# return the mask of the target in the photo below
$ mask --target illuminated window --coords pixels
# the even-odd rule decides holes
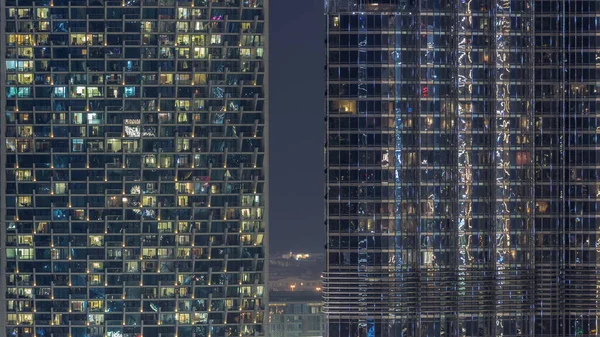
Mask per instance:
[[[186,138],[182,139],[177,139],[177,152],[190,151],[190,139]]]
[[[198,47],[194,47],[193,54],[193,58],[197,59],[201,59],[206,58],[207,53],[207,49],[206,48]]]
[[[104,271],[103,262],[92,262],[91,264],[90,271],[93,272],[100,272]]]
[[[143,196],[142,199],[142,206],[147,207],[155,207],[156,205],[156,197],[154,196]]]
[[[53,192],[56,194],[66,194],[68,186],[67,183],[54,183],[54,185]]]
[[[176,314],[177,319],[180,324],[189,324],[190,322],[190,314],[186,313],[180,313]]]
[[[219,34],[214,34],[212,35],[211,36],[211,45],[217,45],[222,44],[222,36]]]
[[[139,272],[139,262],[125,262],[125,271],[129,273],[132,273]]]
[[[340,100],[338,101],[331,101],[330,104],[331,104],[330,109],[332,111],[337,111],[341,113],[356,114],[357,112],[356,105],[356,101],[346,100]]]
[[[102,285],[103,283],[103,275],[94,274],[92,275],[88,275],[88,281],[89,285]]]
[[[119,139],[108,139],[107,142],[107,151],[110,152],[121,152],[122,148],[121,147],[121,140]]]
[[[87,97],[103,97],[103,92],[102,88],[98,87],[87,87]]]
[[[17,97],[24,98],[31,97],[32,93],[32,89],[29,87],[19,87],[17,93]]]
[[[88,320],[90,324],[95,325],[103,325],[104,323],[104,314],[89,314],[88,316]],[[90,309],[91,311],[91,308]]]
[[[71,34],[70,39],[72,45],[84,45],[88,44],[88,36],[85,34]]]
[[[192,323],[193,324],[203,324],[208,322],[208,313],[194,313],[194,317]]]
[[[16,170],[15,173],[17,181],[31,181],[32,179],[32,172],[31,170],[27,170],[19,169],[21,170]]]
[[[32,246],[33,244],[33,239],[32,235],[20,235],[18,238],[18,243],[19,245],[23,245]]]
[[[31,206],[32,198],[31,196],[18,196],[17,199],[17,205],[20,207],[29,207]]]
[[[77,312],[82,312],[86,310],[86,308],[85,301],[75,300],[71,302],[71,307],[72,311]]]
[[[188,196],[178,196],[178,206],[182,207],[186,207],[189,206],[188,203]]]
[[[173,84],[173,82],[174,74],[160,74],[160,76],[159,83],[163,85],[166,84]]]
[[[36,8],[36,18],[39,19],[48,19],[49,17],[49,8],[38,8],[40,7]]]
[[[96,246],[98,247],[103,246],[103,236],[90,236],[89,239],[89,245],[92,246]]]
[[[96,312],[99,311],[103,311],[103,301],[89,301],[88,307],[89,305],[89,310],[92,311]],[[91,314],[90,316],[92,316]],[[91,319],[90,320],[91,322]]]
[[[17,250],[17,255],[19,259],[24,260],[30,260],[34,258],[34,249],[26,248],[20,248],[18,249]]]
[[[18,74],[18,84],[23,85],[28,85],[33,83],[33,74],[28,73],[26,74]]]
[[[156,249],[146,248],[144,248],[143,251],[143,258],[146,259],[152,259],[156,258]]]
[[[82,152],[84,149],[84,140],[82,139],[72,139],[72,152]]]
[[[332,23],[333,27],[339,27],[340,20],[339,16],[335,16],[337,17],[333,17],[333,19]]]
[[[157,159],[155,155],[144,155],[143,160],[145,168],[146,167],[148,167],[153,168],[157,166]]]
[[[160,233],[171,233],[173,230],[173,223],[171,222],[159,222],[158,225],[158,229]]]
[[[178,45],[184,46],[189,45],[190,45],[191,41],[190,35],[178,35],[177,37],[177,41]]]
[[[21,324],[28,325],[33,324],[33,314],[18,314],[18,318],[19,324]]]

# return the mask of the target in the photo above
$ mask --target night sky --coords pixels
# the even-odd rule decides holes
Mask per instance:
[[[270,207],[269,229],[271,253],[285,250],[322,252],[325,241],[323,220],[324,200],[323,192],[324,180],[323,153],[324,131],[324,21],[323,0],[270,0],[270,117],[270,193],[269,197]]]

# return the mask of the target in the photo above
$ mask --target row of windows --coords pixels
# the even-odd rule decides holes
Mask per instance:
[[[10,59],[90,59],[87,63],[94,71],[104,71],[104,62],[91,59],[105,59],[103,58],[116,59],[124,58],[131,59],[138,59],[142,57],[146,59],[207,59],[211,58],[220,59],[227,59],[231,60],[240,59],[240,62],[254,62],[245,60],[258,60],[262,59],[264,52],[262,48],[252,49],[227,48],[224,53],[222,48],[205,48],[197,47],[193,48],[173,47],[149,48],[125,48],[125,52],[117,48],[95,48],[90,49],[82,48],[47,48],[43,47],[35,48],[9,48],[6,49],[6,57]],[[72,71],[85,71],[86,68],[79,66],[87,64],[83,61],[72,61]],[[123,70],[115,67],[105,69],[111,71]],[[150,67],[151,61],[143,62]],[[189,66],[185,66],[184,71],[190,70]],[[118,61],[108,62],[112,64],[118,64]],[[154,68],[148,68],[144,70],[159,70]],[[130,71],[134,71],[132,67]]]
[[[123,35],[119,34],[107,34],[105,41],[105,34],[71,34],[70,36],[53,34],[7,34],[7,46],[52,46],[57,47],[65,45],[76,46],[122,46],[122,41]],[[155,35],[157,34],[142,34],[141,44],[146,45],[179,46],[208,46],[223,45],[223,42],[233,42],[240,41],[234,46],[227,47],[258,46],[264,46],[264,38],[260,35],[246,35],[240,36],[236,34],[231,36],[216,34],[209,35],[167,34]],[[127,35],[127,46],[140,43],[139,37],[135,38]]]
[[[241,6],[246,7],[259,8],[263,6],[265,0],[247,0],[243,1],[235,0],[187,0],[183,1],[169,0],[147,0],[143,1],[137,0],[133,0],[124,2],[117,0],[39,0],[34,2],[31,0],[7,0],[7,7],[12,7],[17,6],[22,7],[18,10],[26,12],[32,10],[24,7],[38,6],[42,11],[48,7],[73,6],[100,7],[108,6],[109,7],[139,7],[143,4],[146,7],[166,7],[171,10],[174,6],[185,7],[201,7],[205,6],[218,7],[234,7]]]
[[[29,73],[33,68],[36,72],[43,73],[52,71],[58,75],[63,72],[67,72],[71,69],[87,69],[88,65],[93,72],[109,71],[109,74],[94,74],[94,76],[100,76],[116,74],[125,71],[125,76],[130,75],[140,72],[142,68],[146,71],[156,71],[160,70],[166,72],[200,73],[200,72],[217,74],[222,73],[227,69],[234,75],[244,75],[235,73],[254,71],[256,69],[261,71],[263,63],[258,61],[222,61],[218,60],[204,61],[170,61],[165,59],[160,61],[141,61],[137,60],[127,61],[101,61],[97,60],[85,61],[38,60],[36,61],[17,61],[17,69],[21,67],[25,69]],[[11,65],[11,62],[5,65]],[[86,71],[80,70],[81,73]]]
[[[40,248],[36,249],[30,248],[7,248],[5,257],[9,260],[35,260],[39,262],[46,260],[58,261],[65,260],[84,260],[88,258],[92,260],[116,259],[133,260],[159,260],[163,263],[149,262],[142,262],[140,270],[140,262],[125,262],[125,272],[174,272],[172,260],[186,260],[215,259],[215,263],[227,255],[227,259],[252,259],[256,257],[263,258],[258,248],[215,248],[211,251],[207,249],[197,248],[192,249],[188,248],[167,249],[145,248],[141,249],[123,248],[111,248],[103,249],[74,247],[76,248]],[[108,271],[114,273],[122,272],[109,268],[105,270],[103,262],[90,262],[88,269],[95,273]],[[241,244],[251,246],[261,243],[247,235],[240,238]],[[105,247],[98,236],[94,236],[86,246],[90,247]],[[176,240],[178,246],[190,246],[189,237],[188,240]],[[143,239],[144,247],[157,245],[151,240]],[[118,241],[111,241],[109,247],[121,243]],[[234,265],[233,260],[226,263]],[[231,245],[240,244],[236,243],[232,240]],[[227,253],[220,253],[223,249]]]
[[[251,21],[255,19],[264,20],[263,10],[255,8],[259,6],[239,6],[239,2],[247,4],[254,0],[247,1],[231,0],[231,4],[227,6],[214,6],[210,9],[193,6],[187,7],[180,7],[168,6],[164,8],[153,8],[144,1],[144,8],[131,8],[127,6],[118,5],[118,0],[112,6],[105,9],[87,5],[83,8],[73,8],[77,4],[69,3],[64,5],[54,4],[62,0],[53,0],[53,6],[32,8],[16,7],[7,4],[6,15],[7,19],[19,20],[68,20],[69,23],[77,25],[77,20],[95,19],[122,20],[124,17],[131,20],[136,19],[185,20],[205,20],[220,21],[226,18],[233,20],[244,20]],[[207,6],[206,3],[198,6],[200,7]],[[36,2],[36,6],[42,5]],[[67,21],[63,24],[68,25]]]

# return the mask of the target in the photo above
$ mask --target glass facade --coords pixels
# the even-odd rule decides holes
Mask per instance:
[[[271,292],[269,299],[269,313],[270,337],[324,337],[323,325],[322,302],[319,293],[295,292]]]
[[[488,0],[466,1],[392,0],[331,0],[326,3],[327,33],[326,189],[327,265],[324,293],[328,337],[503,336],[596,336],[600,311],[600,225],[599,221],[600,176],[596,163],[600,118],[595,110],[598,92],[596,70],[600,57],[598,3],[594,1]]]
[[[20,337],[188,337],[263,336],[266,332],[265,256],[266,252],[266,74],[267,0],[4,0],[0,2],[0,31],[2,38],[0,61],[1,151],[1,200],[2,281],[1,335]]]

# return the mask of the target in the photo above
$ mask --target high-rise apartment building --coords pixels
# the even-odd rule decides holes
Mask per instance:
[[[197,337],[262,336],[266,334],[265,243],[267,80],[266,74],[267,0],[1,0],[0,5],[0,97],[1,117],[0,190],[1,278],[0,335],[19,337]]]
[[[600,95],[597,72],[600,56],[598,3],[594,1],[466,0],[329,0],[326,4],[327,36],[327,137],[326,149],[327,181],[327,269],[324,293],[328,337],[596,336],[600,327],[600,220],[600,176],[597,165],[600,122],[597,105]]]

